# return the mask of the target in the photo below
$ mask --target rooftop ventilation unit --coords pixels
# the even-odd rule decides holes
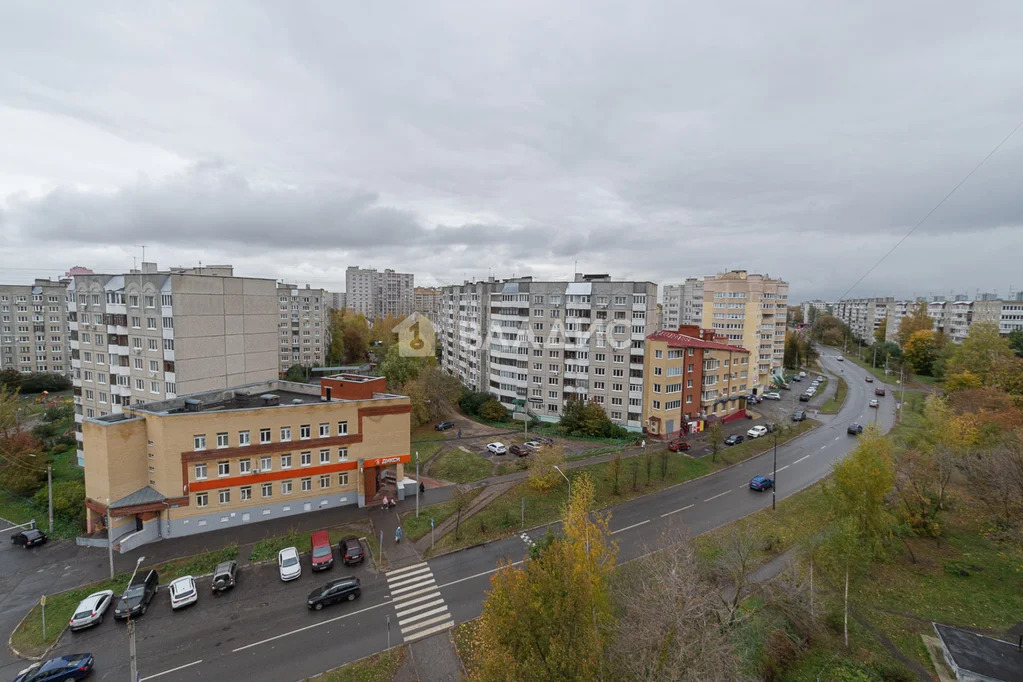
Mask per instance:
[[[184,400],[184,405],[185,411],[193,412],[197,412],[201,411],[202,403],[199,399],[190,398]]]
[[[279,405],[280,401],[279,396],[275,394],[268,393],[260,396],[263,402],[263,406],[272,406]]]

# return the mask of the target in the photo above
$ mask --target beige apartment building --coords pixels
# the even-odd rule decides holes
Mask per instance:
[[[121,413],[127,406],[160,401],[176,396],[279,378],[278,299],[275,280],[233,276],[231,265],[159,271],[155,263],[142,263],[142,268],[122,275],[98,274],[74,275],[66,288],[79,465],[86,460],[81,425],[85,419]]]
[[[322,289],[312,289],[307,283],[303,289],[291,284],[278,283],[277,288],[279,308],[280,351],[279,368],[282,373],[293,365],[312,366],[324,366],[325,355],[329,346],[329,326],[326,310],[333,296]]]
[[[350,265],[346,270],[346,306],[372,320],[378,317],[411,315],[414,308],[414,275],[410,273],[399,273],[389,269],[379,271]]]
[[[404,466],[410,459],[410,398],[386,393],[385,378],[354,375],[337,375],[322,379],[320,386],[274,380],[127,407],[122,413],[87,419],[83,424],[86,444],[85,482],[88,532],[104,526],[109,511],[114,545],[122,552],[158,539],[199,533],[347,505],[363,506],[374,501],[382,487],[403,497],[406,486],[411,490],[416,484],[404,477]]]
[[[441,308],[441,304],[443,293],[441,289],[435,289],[420,287],[414,287],[414,311],[415,311],[427,316],[430,320],[436,320]]]
[[[71,375],[71,357],[69,339],[66,300],[66,291],[69,280],[36,279],[33,284],[19,285],[0,285],[0,369],[15,369],[22,373],[43,372]]]
[[[704,279],[704,300],[702,312],[702,327],[713,330],[730,344],[741,345],[749,351],[755,375],[751,377],[750,390],[761,394],[772,383],[772,376],[782,372],[788,301],[788,283],[779,279],[772,279],[767,275],[751,274],[744,270],[734,270]]]

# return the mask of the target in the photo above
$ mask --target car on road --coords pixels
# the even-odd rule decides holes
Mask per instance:
[[[758,475],[752,478],[749,483],[749,489],[761,491],[773,487],[774,483],[772,479],[769,477]]]
[[[198,593],[194,577],[190,575],[186,575],[176,579],[170,583],[169,588],[172,610],[176,610],[192,604],[196,603],[198,599]]]
[[[313,571],[317,571],[329,569],[333,566],[333,555],[328,532],[324,530],[313,531],[310,537],[311,549],[311,567]]]
[[[668,447],[669,451],[674,452],[686,451],[690,449],[690,444],[686,441],[680,438],[678,438],[673,440],[668,443]]]
[[[847,429],[847,433],[853,435],[857,435],[863,433],[863,426],[857,423],[851,423]]]
[[[90,653],[76,653],[35,663],[27,668],[20,671],[14,682],[63,682],[67,680],[81,680],[88,676],[94,665],[94,656]]]
[[[799,375],[795,375],[790,379],[793,381],[800,382],[802,381],[802,377]]]
[[[352,601],[361,595],[361,584],[359,578],[353,576],[349,576],[330,581],[321,587],[314,590],[307,597],[307,608],[320,611],[323,607],[343,601]]]
[[[792,416],[792,421],[802,421],[806,419],[806,410],[796,410]]]
[[[750,439],[754,439],[767,434],[768,430],[766,426],[760,425],[756,425],[747,430],[747,435]]]
[[[347,566],[363,562],[365,557],[364,549],[359,539],[354,536],[350,536],[343,539],[339,542],[339,552],[342,558],[343,564]]]
[[[437,431],[444,431],[450,429],[454,427],[454,423],[450,421],[443,421],[435,425],[434,429]]]
[[[876,399],[871,399],[869,402],[869,407],[874,408],[880,407],[879,406],[879,401],[875,398]]]
[[[12,544],[20,545],[27,549],[34,546],[44,544],[47,540],[47,536],[40,530],[32,529],[16,533],[11,536]]]
[[[745,440],[744,436],[740,434],[733,434],[724,439],[724,444],[731,446],[736,444],[741,443]]]
[[[515,445],[511,445],[509,448],[509,453],[519,457],[527,456],[530,452],[523,446]]]
[[[238,565],[236,561],[230,560],[217,565],[214,571],[211,586],[213,593],[218,594],[232,588],[236,585],[237,581]]]
[[[872,376],[868,375],[865,377],[865,381],[868,383],[872,383],[874,382],[874,378]]]
[[[75,610],[69,622],[69,630],[76,631],[101,623],[105,613],[113,601],[113,590],[103,590],[90,595],[81,601]]]
[[[535,441],[529,441],[523,444],[523,447],[529,450],[534,451],[538,451],[542,446],[541,442]]]
[[[886,394],[886,389],[882,387],[878,387],[877,389],[876,387],[874,392],[876,396],[879,396],[884,397]]]
[[[836,359],[841,362],[844,362],[844,357],[840,355],[835,357],[837,358]]]
[[[279,551],[278,560],[280,579],[285,582],[300,578],[302,570],[297,550],[294,546],[283,549]]]
[[[812,398],[812,394],[808,393],[809,392],[805,392],[799,396],[799,401],[803,402],[807,402]]]
[[[781,395],[777,392],[768,392],[763,395],[763,398],[769,400],[781,400]]]
[[[495,455],[502,455],[506,454],[506,447],[502,443],[498,442],[491,442],[493,443],[488,443],[486,447],[489,452]]]
[[[139,617],[145,614],[151,601],[155,595],[158,587],[158,574],[154,569],[136,574],[115,606],[114,617],[118,620]]]
[[[807,375],[808,374],[804,371],[800,371],[799,374],[800,377],[804,377],[804,379]]]

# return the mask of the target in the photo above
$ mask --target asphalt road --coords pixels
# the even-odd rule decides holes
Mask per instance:
[[[199,604],[173,614],[166,591],[160,590],[147,614],[137,622],[140,680],[246,679],[251,682],[301,679],[382,650],[389,646],[427,635],[480,615],[490,577],[500,561],[521,562],[527,554],[527,538],[513,537],[440,557],[386,574],[375,571],[371,564],[352,570],[336,566],[325,573],[311,574],[307,562],[301,579],[281,584],[274,564],[245,569],[235,590],[215,599],[203,581]],[[772,472],[771,451],[754,459],[718,473],[621,504],[612,509],[611,529],[619,547],[619,560],[627,561],[654,550],[668,528],[683,526],[694,536],[771,505],[771,494],[748,490],[750,477]],[[821,360],[831,374],[844,376],[850,386],[846,404],[837,416],[821,415],[822,426],[778,449],[778,497],[790,495],[826,476],[834,464],[851,450],[858,438],[845,433],[849,422],[878,423],[884,431],[893,425],[895,400],[891,389],[877,410],[867,407],[874,388],[883,384],[865,382],[866,372],[852,363],[838,362],[830,354]],[[97,658],[94,680],[124,680],[129,677],[127,636],[124,625],[108,617],[102,625],[80,633],[65,633],[53,655],[90,650]],[[305,608],[305,596],[324,581],[351,573],[358,575],[364,584],[361,599],[313,612]],[[525,534],[533,541],[544,534],[543,527]]]

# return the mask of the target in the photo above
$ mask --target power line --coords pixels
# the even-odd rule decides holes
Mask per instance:
[[[838,299],[842,300],[907,239],[971,177],[980,168],[1011,138],[1023,124],[1023,119],[971,170],[894,245],[851,286]]]
[[[1,453],[0,458],[6,461],[10,464],[18,466],[31,471],[40,472],[45,472],[47,468],[35,467],[30,465],[26,462],[22,462],[14,459],[9,458]]]

